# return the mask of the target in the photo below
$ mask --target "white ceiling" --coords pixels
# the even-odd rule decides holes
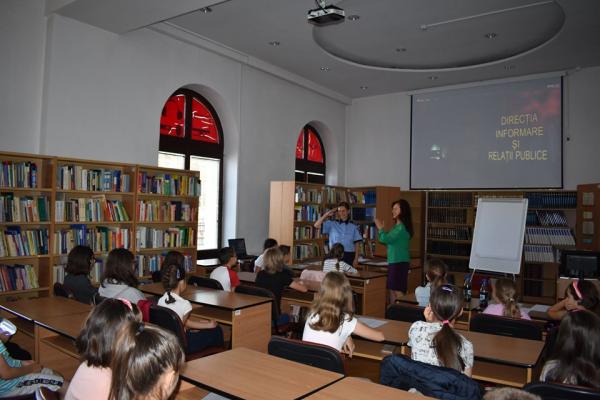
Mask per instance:
[[[316,7],[314,0],[187,0],[183,1],[145,0],[51,0],[62,3],[51,11],[118,33],[122,33],[164,21],[247,55],[284,69],[336,92],[352,98],[442,86],[600,65],[600,0],[354,0],[332,1],[349,15],[358,15],[360,19],[324,27],[315,27],[306,21],[307,11]],[[213,12],[205,13],[197,10],[210,4]],[[497,35],[492,40],[485,36],[490,33]],[[269,45],[273,41],[279,42],[278,46]]]

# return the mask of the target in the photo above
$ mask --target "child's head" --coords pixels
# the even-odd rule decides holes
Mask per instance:
[[[281,252],[283,256],[284,260],[284,264],[287,265],[291,263],[291,257],[290,259],[291,254],[291,250],[290,246],[286,245],[279,245],[279,249]]]
[[[134,272],[134,256],[129,250],[122,248],[118,248],[110,251],[107,257],[106,266],[101,281],[104,285],[104,280],[112,281],[125,284],[132,287],[137,287],[139,283]]]
[[[515,283],[509,279],[503,278],[496,280],[494,287],[493,294],[496,301],[504,306],[503,316],[513,318],[521,318],[521,312],[517,300],[517,289]]]
[[[186,280],[185,282],[186,272],[183,263],[177,262],[184,258],[182,254],[174,251],[172,251],[166,256],[161,268],[161,281],[165,290],[167,291],[167,298],[166,303],[170,304],[176,301],[171,294],[172,290],[176,289],[181,292],[185,290],[186,286]],[[177,253],[179,254],[173,254],[170,253]]]
[[[501,387],[487,391],[482,400],[542,400],[539,396],[533,394],[519,389],[506,387]]]
[[[594,284],[589,281],[580,279],[581,280],[575,280],[566,288],[565,295],[567,300],[565,306],[570,311],[577,309],[584,309],[589,310],[597,314],[600,314],[600,297],[597,289]]]
[[[83,360],[90,366],[101,367],[109,367],[112,357],[112,346],[119,330],[124,322],[141,321],[142,317],[140,312],[136,305],[132,304],[126,300],[108,298],[98,305],[94,307],[87,319],[83,328],[76,340],[76,347]]]
[[[224,247],[219,250],[219,252],[218,257],[221,264],[223,265],[227,265],[231,266],[236,264],[237,263],[237,259],[235,251],[232,247]]]
[[[329,259],[335,259],[340,260],[343,258],[344,254],[344,248],[342,244],[340,243],[336,243],[334,244],[333,244],[326,258]]]
[[[446,283],[448,269],[446,265],[442,260],[438,259],[432,259],[428,261],[428,270],[426,274],[426,278],[431,284],[431,288],[434,289],[441,285]]]
[[[278,242],[274,239],[272,238],[268,238],[264,241],[263,246],[263,251],[273,247],[278,246]]]
[[[454,331],[450,325],[454,320],[462,314],[463,302],[463,297],[459,290],[454,286],[445,284],[431,291],[430,302],[429,308],[435,320],[442,323],[442,327],[438,333],[434,337],[433,341],[440,364],[445,367],[454,369],[462,372],[466,366],[460,355],[460,350],[462,346],[462,339]]]
[[[572,382],[578,385],[600,388],[600,353],[600,317],[591,312],[583,310],[566,314],[561,321],[555,346],[551,359],[557,361],[558,365],[549,372],[548,380],[562,382]]]
[[[66,270],[67,273],[73,275],[89,275],[91,267],[95,261],[94,254],[90,247],[86,246],[80,246],[76,246],[69,252],[67,261]]]
[[[281,272],[284,266],[284,258],[282,253],[278,247],[273,247],[266,250],[264,254],[264,268],[266,272],[270,274],[274,274],[278,272]]]
[[[117,400],[151,399],[166,400],[173,392],[177,384],[180,369],[184,362],[184,353],[176,337],[171,333],[158,327],[137,322],[130,322],[122,327],[117,337],[114,347],[114,356],[111,364],[112,372],[112,378],[110,394],[109,398]]]
[[[347,278],[343,273],[333,271],[326,274],[321,284],[319,293],[315,297],[311,309],[311,313],[319,316],[319,320],[310,326],[316,330],[327,331],[332,333],[336,331],[343,322],[344,315],[353,315],[353,303],[352,290],[349,282]]]

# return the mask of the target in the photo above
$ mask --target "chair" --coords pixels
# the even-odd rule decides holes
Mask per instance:
[[[65,286],[64,284],[57,282],[56,282],[53,287],[53,292],[55,296],[66,297],[64,298],[74,299],[75,297],[72,291]]]
[[[46,388],[41,388],[39,393],[41,400],[58,400],[59,396],[57,392],[53,392]],[[35,394],[28,394],[26,395],[21,395],[8,397],[4,397],[1,399],[8,400],[35,400],[37,399]]]
[[[214,279],[204,277],[194,276],[190,276],[188,279],[188,284],[198,287],[202,287],[214,289],[219,290],[223,290],[223,287],[220,282]]]
[[[92,300],[94,305],[97,305],[101,303],[107,298],[103,296],[102,296],[97,292],[96,292]]]
[[[528,392],[540,396],[544,400],[560,400],[564,399],[575,400],[585,400],[600,399],[600,391],[595,389],[573,385],[553,383],[537,382],[528,384],[522,389]]]
[[[270,290],[263,288],[254,286],[244,285],[240,285],[235,288],[235,292],[245,294],[261,297],[270,298],[272,301],[272,328],[273,334],[285,334],[289,332],[291,325],[290,323],[277,325],[280,317],[279,303],[278,305],[274,294]]]
[[[292,361],[338,373],[345,374],[345,370],[342,355],[335,349],[331,347],[314,343],[308,342],[277,336],[272,336],[268,346],[268,354]]]
[[[533,340],[542,340],[542,328],[538,325],[528,320],[508,318],[485,314],[477,314],[471,318],[469,330],[472,331],[498,335],[514,337]]]
[[[425,321],[424,314],[423,315],[424,308],[414,305],[403,303],[395,303],[397,304],[392,304],[387,308],[385,318],[393,320],[409,322],[421,321]]]
[[[224,351],[225,349],[221,347],[208,347],[199,352],[193,353],[187,353],[187,338],[183,324],[178,315],[171,309],[152,304],[154,305],[150,305],[149,314],[149,319],[150,323],[157,325],[175,334],[186,354],[186,361],[190,361],[199,358]]]

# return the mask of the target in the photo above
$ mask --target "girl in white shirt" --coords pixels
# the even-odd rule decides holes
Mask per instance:
[[[426,274],[427,284],[424,286],[420,286],[415,289],[415,296],[419,306],[424,307],[428,306],[431,291],[443,284],[447,283],[447,266],[442,260],[436,259],[431,259],[428,263],[428,270]]]
[[[344,246],[340,243],[335,243],[332,247],[329,253],[325,259],[323,265],[323,272],[337,271],[342,272],[355,273],[359,272],[353,267],[342,260],[344,256]]]
[[[189,318],[192,310],[192,304],[180,295],[188,288],[185,278],[184,255],[176,251],[171,251],[166,255],[161,268],[161,280],[166,292],[158,301],[158,305],[173,310],[179,317],[183,323],[186,331],[187,341],[187,345],[186,354],[194,353],[206,348],[216,346],[223,347],[224,343],[222,330],[214,320],[201,320]]]
[[[384,336],[382,332],[371,328],[361,322],[354,316],[353,307],[352,291],[347,277],[339,272],[332,271],[327,273],[321,284],[320,292],[315,297],[304,328],[303,339],[305,341],[326,345],[347,353],[351,358],[354,347],[350,334],[354,334],[375,341],[384,341]]]

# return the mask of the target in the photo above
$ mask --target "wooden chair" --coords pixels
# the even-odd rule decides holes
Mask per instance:
[[[344,362],[341,354],[335,349],[331,347],[314,343],[277,336],[272,336],[268,346],[268,353],[275,356],[304,364],[338,373],[345,374]]]
[[[214,289],[219,290],[224,290],[220,282],[214,279],[204,277],[194,276],[190,276],[188,279],[188,284],[198,287],[202,287]]]
[[[74,299],[75,297],[72,291],[65,286],[64,284],[57,282],[53,284],[53,292],[55,296],[66,297],[64,298]]]
[[[424,308],[422,307],[405,303],[396,303],[388,306],[385,317],[387,319],[409,322],[421,321],[425,321],[424,314],[423,315]]]
[[[238,285],[235,290],[237,293],[241,293],[261,297],[270,298],[272,301],[272,333],[278,335],[282,335],[286,334],[291,331],[292,326],[289,322],[284,324],[278,324],[281,315],[277,301],[274,294],[270,290],[263,288],[255,286],[243,285]]]
[[[565,399],[574,400],[590,400],[594,399],[596,400],[600,398],[600,391],[595,389],[572,385],[553,383],[537,382],[528,384],[522,389],[528,392],[540,396],[544,400],[561,400]]]
[[[498,335],[534,340],[542,340],[542,328],[537,324],[529,320],[508,318],[485,314],[477,314],[471,318],[470,323],[469,330],[472,331]]]

